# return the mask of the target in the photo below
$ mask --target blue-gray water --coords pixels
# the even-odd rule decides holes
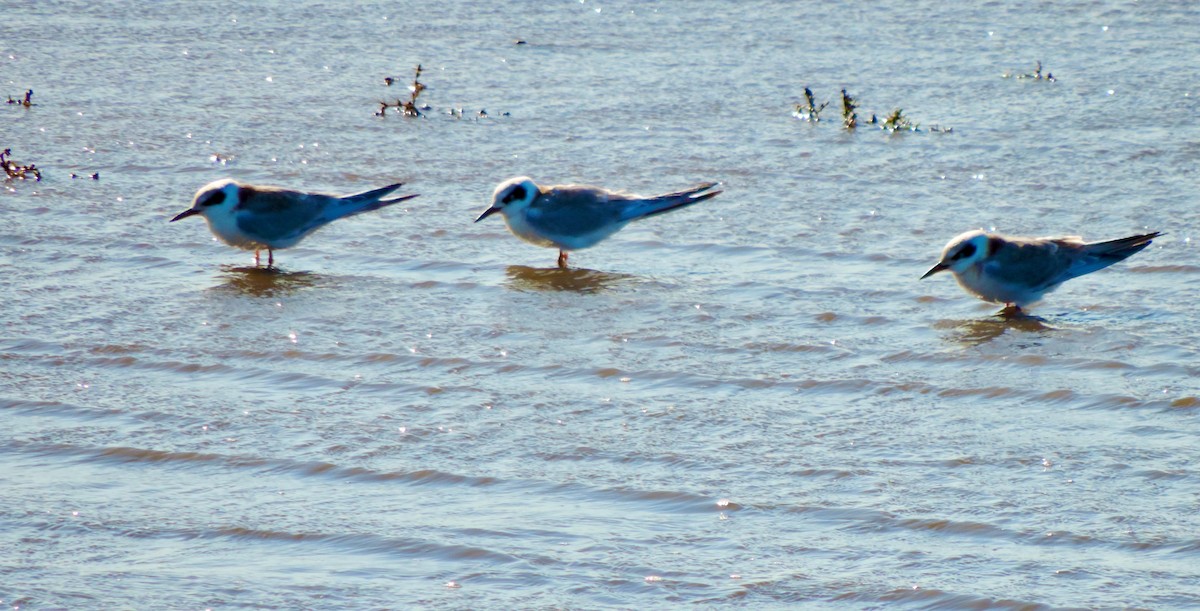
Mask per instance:
[[[566,2],[38,2],[7,3],[0,11],[0,100],[34,89],[32,108],[0,104],[0,147],[44,170],[44,181],[0,184],[0,600],[9,608],[659,608],[673,606],[892,608],[1188,607],[1200,605],[1200,266],[1196,259],[1200,8],[1194,2],[783,3],[570,1]],[[952,235],[977,226],[1028,235],[1079,233],[1096,240],[1158,229],[1169,234],[1130,260],[1066,284],[1033,311],[1040,319],[1006,322],[943,276],[917,281]],[[654,193],[718,179],[726,192],[707,203],[638,223],[555,271],[554,252],[517,241],[497,218],[472,225],[499,180],[518,175]],[[215,243],[201,220],[167,223],[203,184],[219,177],[345,193],[403,180],[417,200],[334,224],[276,256],[283,274],[250,271],[251,254]],[[840,129],[840,88],[859,100],[861,118],[902,107],[921,132]],[[374,116],[380,101],[395,101],[420,62],[428,117]],[[806,84],[828,107],[817,124],[791,116]],[[1057,82],[1011,78],[1041,61]]]

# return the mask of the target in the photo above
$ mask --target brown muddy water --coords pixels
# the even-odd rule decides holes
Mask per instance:
[[[7,608],[590,608],[739,607],[906,608],[1194,607],[1200,604],[1200,264],[1196,261],[1200,11],[1193,2],[942,3],[512,2],[137,2],[10,2],[0,21],[0,99],[33,90],[34,106],[0,105],[0,146],[43,170],[44,180],[0,184],[0,599]],[[1128,261],[1068,283],[1022,320],[1002,320],[944,276],[918,281],[952,235],[980,226],[1022,235],[1077,233],[1096,240],[1158,229],[1168,234]],[[523,173],[543,182],[585,182],[653,194],[718,179],[726,192],[703,204],[639,223],[554,270],[554,252],[517,241],[497,218],[473,225],[498,181]],[[199,220],[168,224],[203,183],[222,178],[346,193],[403,180],[417,200],[331,225],[277,256],[278,272],[251,268],[252,255],[217,243]],[[861,119],[902,107],[921,132],[840,129],[840,88],[859,100]],[[372,114],[397,98],[419,62],[429,110],[421,120]],[[791,116],[805,86],[830,104],[817,124]],[[1001,76],[1032,71],[1039,59],[1056,82]]]

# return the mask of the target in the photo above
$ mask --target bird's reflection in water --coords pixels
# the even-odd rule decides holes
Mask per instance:
[[[274,267],[234,266],[222,266],[219,278],[224,281],[212,289],[226,291],[257,297],[271,297],[289,294],[298,290],[314,286],[320,277],[309,272],[288,272]]]
[[[512,289],[526,291],[563,291],[583,293],[593,293],[608,289],[620,283],[636,280],[636,276],[584,269],[551,267],[547,268],[534,268],[526,266],[514,265],[506,268],[507,284]]]
[[[1043,318],[1031,315],[1015,308],[1004,308],[989,318],[968,320],[948,320],[937,323],[935,328],[952,330],[954,339],[961,343],[971,345],[981,345],[997,338],[1009,331],[1027,333],[1042,333],[1055,330]]]

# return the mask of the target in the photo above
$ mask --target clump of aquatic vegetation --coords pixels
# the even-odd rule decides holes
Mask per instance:
[[[32,177],[37,181],[41,181],[41,172],[36,168],[34,164],[23,165],[16,162],[11,159],[11,149],[5,148],[0,154],[0,163],[8,179],[19,179],[24,180]]]
[[[841,91],[842,113],[842,127],[848,130],[854,130],[862,126],[871,125],[892,133],[904,131],[916,132],[923,131],[947,133],[952,132],[953,128],[940,126],[935,124],[923,130],[907,116],[903,114],[903,110],[899,108],[893,109],[882,121],[873,112],[868,120],[861,120],[858,115],[859,104],[843,87]],[[820,114],[829,105],[828,101],[817,104],[814,94],[807,85],[804,89],[804,102],[794,104],[794,117],[810,122],[821,122]]]
[[[1034,73],[1014,74],[1011,70],[1003,73],[1002,78],[1010,78],[1023,79],[1053,82],[1057,81],[1053,74],[1047,71],[1043,74],[1043,67],[1040,60],[1036,62]]]
[[[418,98],[428,87],[420,81],[423,69],[419,63],[415,68],[411,84],[407,87],[410,91],[408,100],[397,98],[394,103],[380,101],[378,110],[374,114],[379,117],[384,117],[388,115],[390,110],[405,117],[414,118],[423,117],[434,108],[426,103],[418,103]],[[444,114],[459,119],[470,117],[477,119],[483,119],[491,116],[484,108],[470,114],[460,107],[447,109]],[[391,86],[402,81],[398,78],[389,76],[383,79],[386,86]],[[503,112],[500,116],[509,116],[509,112]]]
[[[919,125],[914,123],[907,117],[903,116],[902,109],[898,108],[892,111],[885,119],[881,125],[883,129],[891,132],[902,131],[919,131]]]
[[[7,104],[12,105],[18,105],[27,108],[36,105],[31,100],[33,93],[31,89],[25,92],[23,99],[14,99],[10,94],[8,97]]]
[[[380,101],[380,108],[376,115],[381,117],[386,115],[388,108],[394,108],[399,113],[406,117],[418,117],[422,116],[421,110],[429,110],[430,106],[426,105],[422,108],[417,108],[417,101],[420,95],[427,87],[419,81],[423,68],[419,63],[415,68],[415,72],[412,83],[409,87],[410,93],[409,99],[405,101],[398,98],[394,104],[389,104],[385,101]],[[391,86],[398,80],[392,77],[385,77],[384,81],[387,86]]]
[[[855,111],[857,109],[857,105],[851,96],[847,93],[846,89],[842,88],[841,92],[843,108],[843,126],[847,129],[855,129],[857,126],[857,115]],[[875,119],[874,114],[872,116],[872,123]],[[809,89],[806,86],[806,91]]]
[[[818,106],[815,102],[814,96],[810,88],[806,86],[804,90],[805,102],[795,104],[794,116],[810,122],[820,122],[820,112],[828,105],[828,101],[822,103]]]

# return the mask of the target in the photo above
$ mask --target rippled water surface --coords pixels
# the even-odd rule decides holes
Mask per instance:
[[[0,99],[32,89],[34,106],[0,105],[0,147],[43,170],[44,180],[0,184],[0,601],[19,608],[658,608],[677,606],[900,608],[1188,607],[1200,605],[1200,263],[1196,262],[1200,9],[1192,2],[953,3],[477,2],[51,2],[8,4],[0,22]],[[1023,319],[1004,320],[943,276],[917,281],[952,235],[977,226],[1030,235],[1077,233],[1096,240],[1158,229],[1168,234],[1129,261],[1068,283]],[[719,179],[725,192],[710,202],[639,223],[555,270],[554,252],[515,240],[497,217],[473,225],[498,181],[518,175],[655,193]],[[278,256],[279,271],[252,268],[252,255],[217,243],[198,219],[168,224],[203,183],[221,178],[347,193],[402,180],[419,199],[331,225]],[[858,99],[860,119],[901,107],[920,132],[840,128],[840,88]],[[395,102],[420,62],[427,117],[373,116],[381,101]],[[830,105],[816,124],[791,115],[806,86]],[[1056,82],[1002,77],[1032,72],[1037,60]]]

